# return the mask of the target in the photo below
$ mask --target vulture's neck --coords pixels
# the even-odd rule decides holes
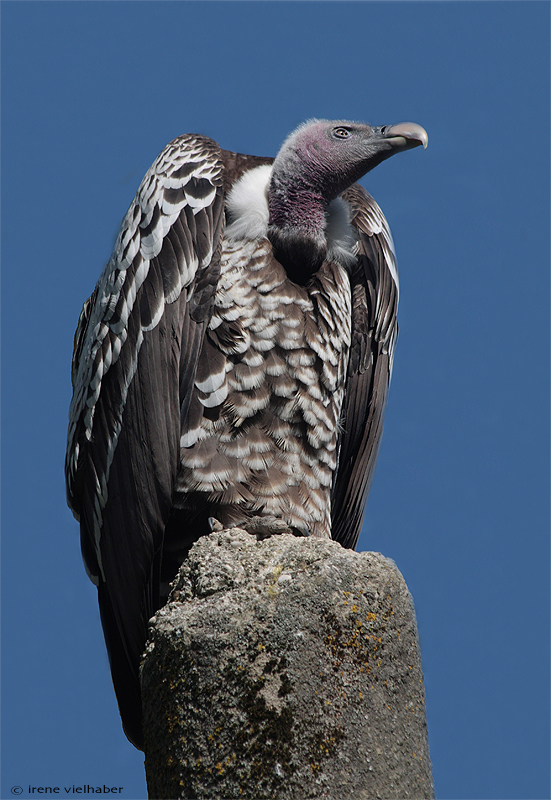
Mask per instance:
[[[272,243],[277,260],[284,266],[291,280],[304,285],[321,266],[327,254],[326,224],[329,203],[318,191],[301,178],[278,174],[275,164],[268,192],[269,218],[268,237]]]
[[[225,232],[229,238],[250,240],[266,236],[272,242],[275,257],[285,268],[290,279],[297,283],[304,285],[320,267],[325,259],[332,259],[348,269],[354,259],[356,238],[350,222],[351,216],[348,204],[338,198],[329,202],[318,192],[304,182],[286,180],[275,174],[270,166],[262,165],[244,174],[230,192],[226,205],[228,225]]]

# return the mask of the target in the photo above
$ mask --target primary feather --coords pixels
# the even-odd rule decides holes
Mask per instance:
[[[329,537],[355,548],[378,452],[397,330],[398,280],[391,234],[377,203],[354,181],[392,154],[427,142],[425,130],[411,123],[379,128],[349,122],[312,120],[291,133],[275,160],[227,152],[205,136],[184,135],[169,143],[148,171],[122,224],[111,259],[82,312],[75,338],[73,385],[66,464],[68,502],[80,523],[82,549],[87,571],[98,587],[101,617],[125,733],[137,747],[143,747],[138,669],[146,638],[148,620],[166,600],[168,586],[194,540],[210,530],[211,517],[227,526],[274,520],[297,534]]]

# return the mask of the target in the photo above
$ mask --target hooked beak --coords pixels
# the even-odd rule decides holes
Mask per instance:
[[[425,150],[428,144],[428,135],[425,129],[414,123],[400,123],[392,126],[384,126],[381,130],[382,138],[389,140],[393,147],[404,149],[411,149],[422,144]]]

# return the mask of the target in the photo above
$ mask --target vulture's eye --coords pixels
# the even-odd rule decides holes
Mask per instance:
[[[339,127],[334,129],[333,134],[335,137],[340,138],[346,138],[348,137],[350,133],[349,129],[343,127]]]

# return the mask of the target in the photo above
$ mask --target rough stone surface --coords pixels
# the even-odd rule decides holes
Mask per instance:
[[[413,603],[404,581],[393,562],[376,553],[355,553],[332,541],[281,534],[262,541],[239,529],[213,533],[195,544],[176,581],[169,603],[153,619],[142,671],[147,778],[150,798],[195,798],[203,800],[276,798],[349,800],[434,797],[426,725],[424,689]]]

